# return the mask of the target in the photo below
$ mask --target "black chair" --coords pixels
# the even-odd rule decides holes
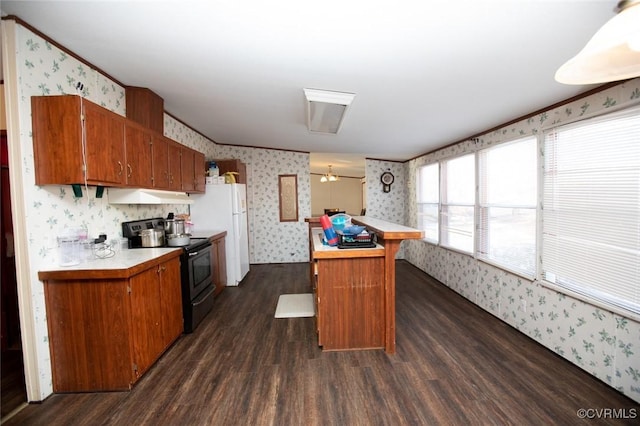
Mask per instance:
[[[329,216],[333,216],[333,215],[342,213],[343,214],[346,212],[344,211],[340,211],[340,210],[336,208],[334,209],[324,209],[324,213]]]

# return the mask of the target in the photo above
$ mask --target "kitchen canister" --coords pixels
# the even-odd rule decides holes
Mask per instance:
[[[70,236],[61,236],[57,238],[58,248],[58,262],[59,266],[72,266],[80,264],[80,243],[79,239],[75,236],[68,235]]]

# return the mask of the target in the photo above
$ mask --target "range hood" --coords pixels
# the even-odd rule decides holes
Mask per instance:
[[[109,204],[192,204],[193,202],[185,192],[179,192],[159,190],[149,189],[115,188],[108,188],[108,200]]]

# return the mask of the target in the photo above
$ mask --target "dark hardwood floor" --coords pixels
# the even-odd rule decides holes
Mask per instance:
[[[38,404],[31,404],[4,424],[9,425],[457,425],[639,424],[639,405],[469,302],[407,263],[397,262],[397,354],[389,355],[382,351],[323,352],[317,347],[313,318],[274,319],[279,294],[308,292],[308,264],[254,265],[240,288],[228,287],[216,300],[214,309],[193,334],[182,336],[130,392],[57,394]],[[579,419],[576,413],[581,408],[623,410],[632,419]]]

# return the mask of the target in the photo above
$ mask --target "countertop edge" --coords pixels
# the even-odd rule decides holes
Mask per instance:
[[[181,247],[176,249],[136,264],[127,268],[107,268],[101,269],[97,268],[87,269],[51,270],[38,271],[38,277],[41,281],[54,280],[76,280],[109,279],[127,279],[164,262],[180,256],[182,252]]]

